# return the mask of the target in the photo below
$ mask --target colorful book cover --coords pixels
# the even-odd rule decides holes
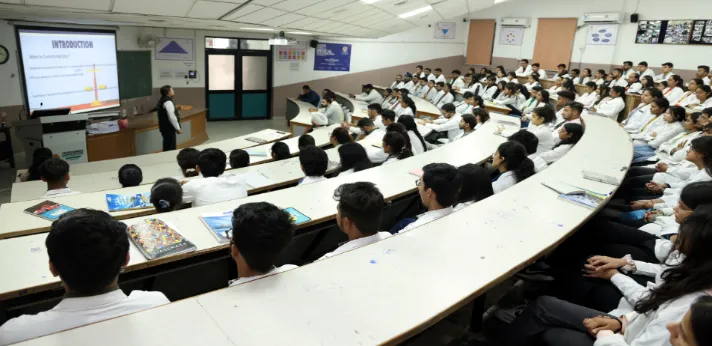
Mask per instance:
[[[131,195],[106,194],[106,200],[108,208],[110,212],[138,209],[152,208],[153,206],[150,201],[150,192],[145,192]]]
[[[49,221],[54,221],[58,219],[62,215],[75,209],[73,208],[47,200],[36,205],[31,207],[24,210],[25,213],[42,218]]]
[[[195,251],[197,247],[180,234],[177,230],[161,220],[153,218],[147,218],[134,225],[130,226],[127,230],[131,240],[139,249],[147,259],[151,260],[181,253]]]
[[[201,215],[200,218],[201,220],[211,232],[218,242],[223,243],[227,243],[229,240],[226,233],[232,231],[232,212],[230,211],[220,213],[210,213]]]
[[[311,221],[311,219],[299,211],[292,207],[289,208],[283,209],[291,215],[291,219],[294,221],[295,225],[299,225],[309,221]]]

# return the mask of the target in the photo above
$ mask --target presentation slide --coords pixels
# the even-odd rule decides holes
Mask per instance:
[[[18,33],[24,73],[26,95],[30,112],[41,109],[70,108],[72,113],[79,113],[115,107],[120,105],[115,33],[70,31],[47,29],[25,29],[19,28]]]

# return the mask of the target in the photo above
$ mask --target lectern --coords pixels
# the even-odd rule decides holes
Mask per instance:
[[[22,143],[25,153],[25,161],[27,166],[31,165],[33,153],[36,148],[45,147],[51,149],[54,154],[58,154],[61,158],[71,164],[87,162],[86,129],[87,120],[90,118],[89,114],[73,114],[44,116],[34,119],[15,121],[13,125],[15,129],[15,133]]]

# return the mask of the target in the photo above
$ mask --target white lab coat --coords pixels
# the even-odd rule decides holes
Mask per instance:
[[[586,84],[593,79],[590,77],[584,77],[581,82],[581,84],[585,85]]]
[[[626,131],[630,133],[638,133],[651,119],[652,121],[653,116],[650,112],[651,105],[641,103],[638,107],[631,111],[627,118],[622,122]]]
[[[640,77],[641,79],[645,76],[649,76],[653,78],[654,82],[656,78],[656,76],[653,70],[649,68],[648,68],[643,72],[639,72]]]
[[[418,216],[417,220],[407,226],[398,233],[408,232],[409,231],[448,215],[454,212],[454,208],[452,206],[442,209],[429,211]]]
[[[528,157],[534,164],[535,168],[535,172],[538,173],[548,168],[548,164],[541,158],[536,153],[528,156]]]
[[[655,82],[663,81],[667,81],[668,78],[676,74],[672,71],[671,71],[666,74],[661,74],[654,77],[653,77]]]
[[[439,76],[435,77],[434,81],[436,82],[434,83],[442,82],[446,84],[447,84],[447,80],[445,76],[442,74]]]
[[[619,114],[625,107],[625,102],[622,97],[618,97],[614,98],[609,98],[605,99],[599,103],[596,107],[596,113],[614,120],[617,120]]]
[[[461,102],[456,108],[456,113],[461,114],[473,114],[473,111],[475,107],[465,102]]]
[[[233,174],[225,174],[218,177],[205,177],[201,179],[196,179],[190,180],[182,186],[183,194],[183,203],[192,203],[193,208],[221,202],[247,197],[248,186],[245,175]]]
[[[415,115],[410,107],[406,107],[404,108],[400,108],[399,112],[396,112],[397,117],[399,117],[405,115],[409,115],[415,117]]]
[[[360,95],[356,95],[355,98],[360,101],[362,101],[368,104],[372,104],[375,103],[379,104],[383,101],[383,97],[382,96],[379,92],[374,89],[373,89],[367,94],[363,93]]]
[[[477,96],[482,96],[482,95],[484,91],[484,86],[478,82],[474,83],[470,86],[463,86],[460,90],[460,91],[463,95],[467,92],[470,92]]]
[[[656,129],[656,137],[646,137],[641,140],[636,140],[633,144],[646,144],[654,148],[657,148],[664,143],[672,138],[685,131],[681,122],[677,122],[669,123],[665,122],[665,124]]]
[[[392,108],[394,104],[398,102],[398,98],[393,96],[388,96],[390,97],[385,98],[381,103],[382,108],[387,109],[388,109]]]
[[[312,122],[318,125],[328,125],[339,124],[345,120],[344,112],[339,103],[333,100],[326,108],[323,113],[321,112],[311,112],[312,118]]]
[[[690,91],[686,91],[688,92],[685,92],[679,97],[675,103],[672,103],[672,105],[678,105],[684,107],[686,107],[690,105],[694,105],[699,104],[699,100],[697,98],[695,93]]]
[[[519,84],[520,84],[518,79],[516,78],[509,79],[507,76],[506,80],[508,83]]]
[[[588,108],[592,107],[597,100],[598,99],[598,95],[595,91],[591,93],[585,93],[581,95],[576,98],[576,101],[584,105],[584,107]]]
[[[511,105],[512,107],[516,106],[518,100],[516,96],[517,95],[513,95],[505,96],[504,93],[500,93],[500,94],[494,102],[495,104],[503,106]]]
[[[636,72],[637,71],[633,71],[635,70],[631,68],[626,71],[624,69],[623,75],[622,73],[623,77],[623,78],[627,79],[631,74]]]
[[[523,104],[522,103],[521,109],[520,109],[523,114],[529,114],[533,112],[533,110],[540,106],[540,102],[533,97],[532,97],[528,100]]]
[[[357,239],[352,240],[345,243],[332,252],[326,254],[318,259],[320,260],[331,257],[346,252],[365,246],[372,244],[387,238],[391,236],[391,234],[387,232],[379,232],[372,235]]]
[[[464,79],[462,77],[458,77],[453,80],[452,83],[451,82],[453,88],[463,88],[465,85]]]
[[[423,86],[419,86],[417,90],[414,94],[415,95],[418,97],[423,98],[425,98],[430,89],[427,85]]]
[[[414,86],[414,82],[411,80],[407,82],[402,86],[402,89],[405,89],[409,90]]]
[[[411,146],[413,155],[417,155],[422,153],[425,152],[425,148],[416,134],[411,130],[409,130],[408,133],[409,139],[411,143]]]
[[[684,93],[683,89],[679,87],[672,88],[668,87],[663,92],[663,96],[668,99],[671,105],[677,104],[676,103]]]
[[[404,81],[397,82],[399,81],[394,81],[389,88],[393,90],[403,88],[404,84],[405,85]]]
[[[642,87],[642,83],[638,82],[636,82],[627,86],[627,92],[632,93],[641,93],[643,88]]]
[[[461,115],[456,113],[451,118],[447,119],[444,123],[438,124],[433,123],[424,125],[434,131],[441,132],[447,132],[448,140],[451,142],[455,140],[456,138],[462,131],[459,127],[459,124],[461,120]]]
[[[496,92],[498,89],[499,88],[495,85],[493,85],[491,86],[486,88],[481,96],[484,100],[489,101],[493,101],[493,97]]]
[[[536,153],[543,153],[553,149],[554,145],[554,136],[550,124],[534,125],[530,124],[526,130],[534,134],[539,140]]]
[[[536,154],[542,159],[549,165],[555,162],[561,158],[573,148],[573,144],[562,144],[557,147],[553,148],[554,149],[541,153]]]
[[[546,80],[548,79],[547,72],[543,69],[539,69],[537,72],[539,75],[540,80]],[[534,73],[534,72],[535,71],[531,72]]]
[[[493,190],[495,194],[499,193],[515,185],[517,181],[514,171],[510,170],[501,174],[497,180],[492,183]]]
[[[444,95],[436,105],[438,109],[441,109],[443,105],[450,103],[451,103],[454,101],[454,97],[452,93],[448,93]]]
[[[515,72],[518,77],[527,77],[531,75],[533,71],[531,65],[527,65],[526,68],[522,68],[521,65]]]
[[[541,86],[539,82],[535,82],[533,83],[525,83],[524,85],[527,89],[527,90],[531,92],[532,88],[536,86],[542,87]]]

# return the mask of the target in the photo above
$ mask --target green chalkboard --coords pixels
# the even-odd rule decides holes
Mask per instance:
[[[151,51],[117,51],[117,61],[119,78],[120,98],[121,100],[143,97],[147,97],[152,95],[152,69],[151,64],[152,56]]]

